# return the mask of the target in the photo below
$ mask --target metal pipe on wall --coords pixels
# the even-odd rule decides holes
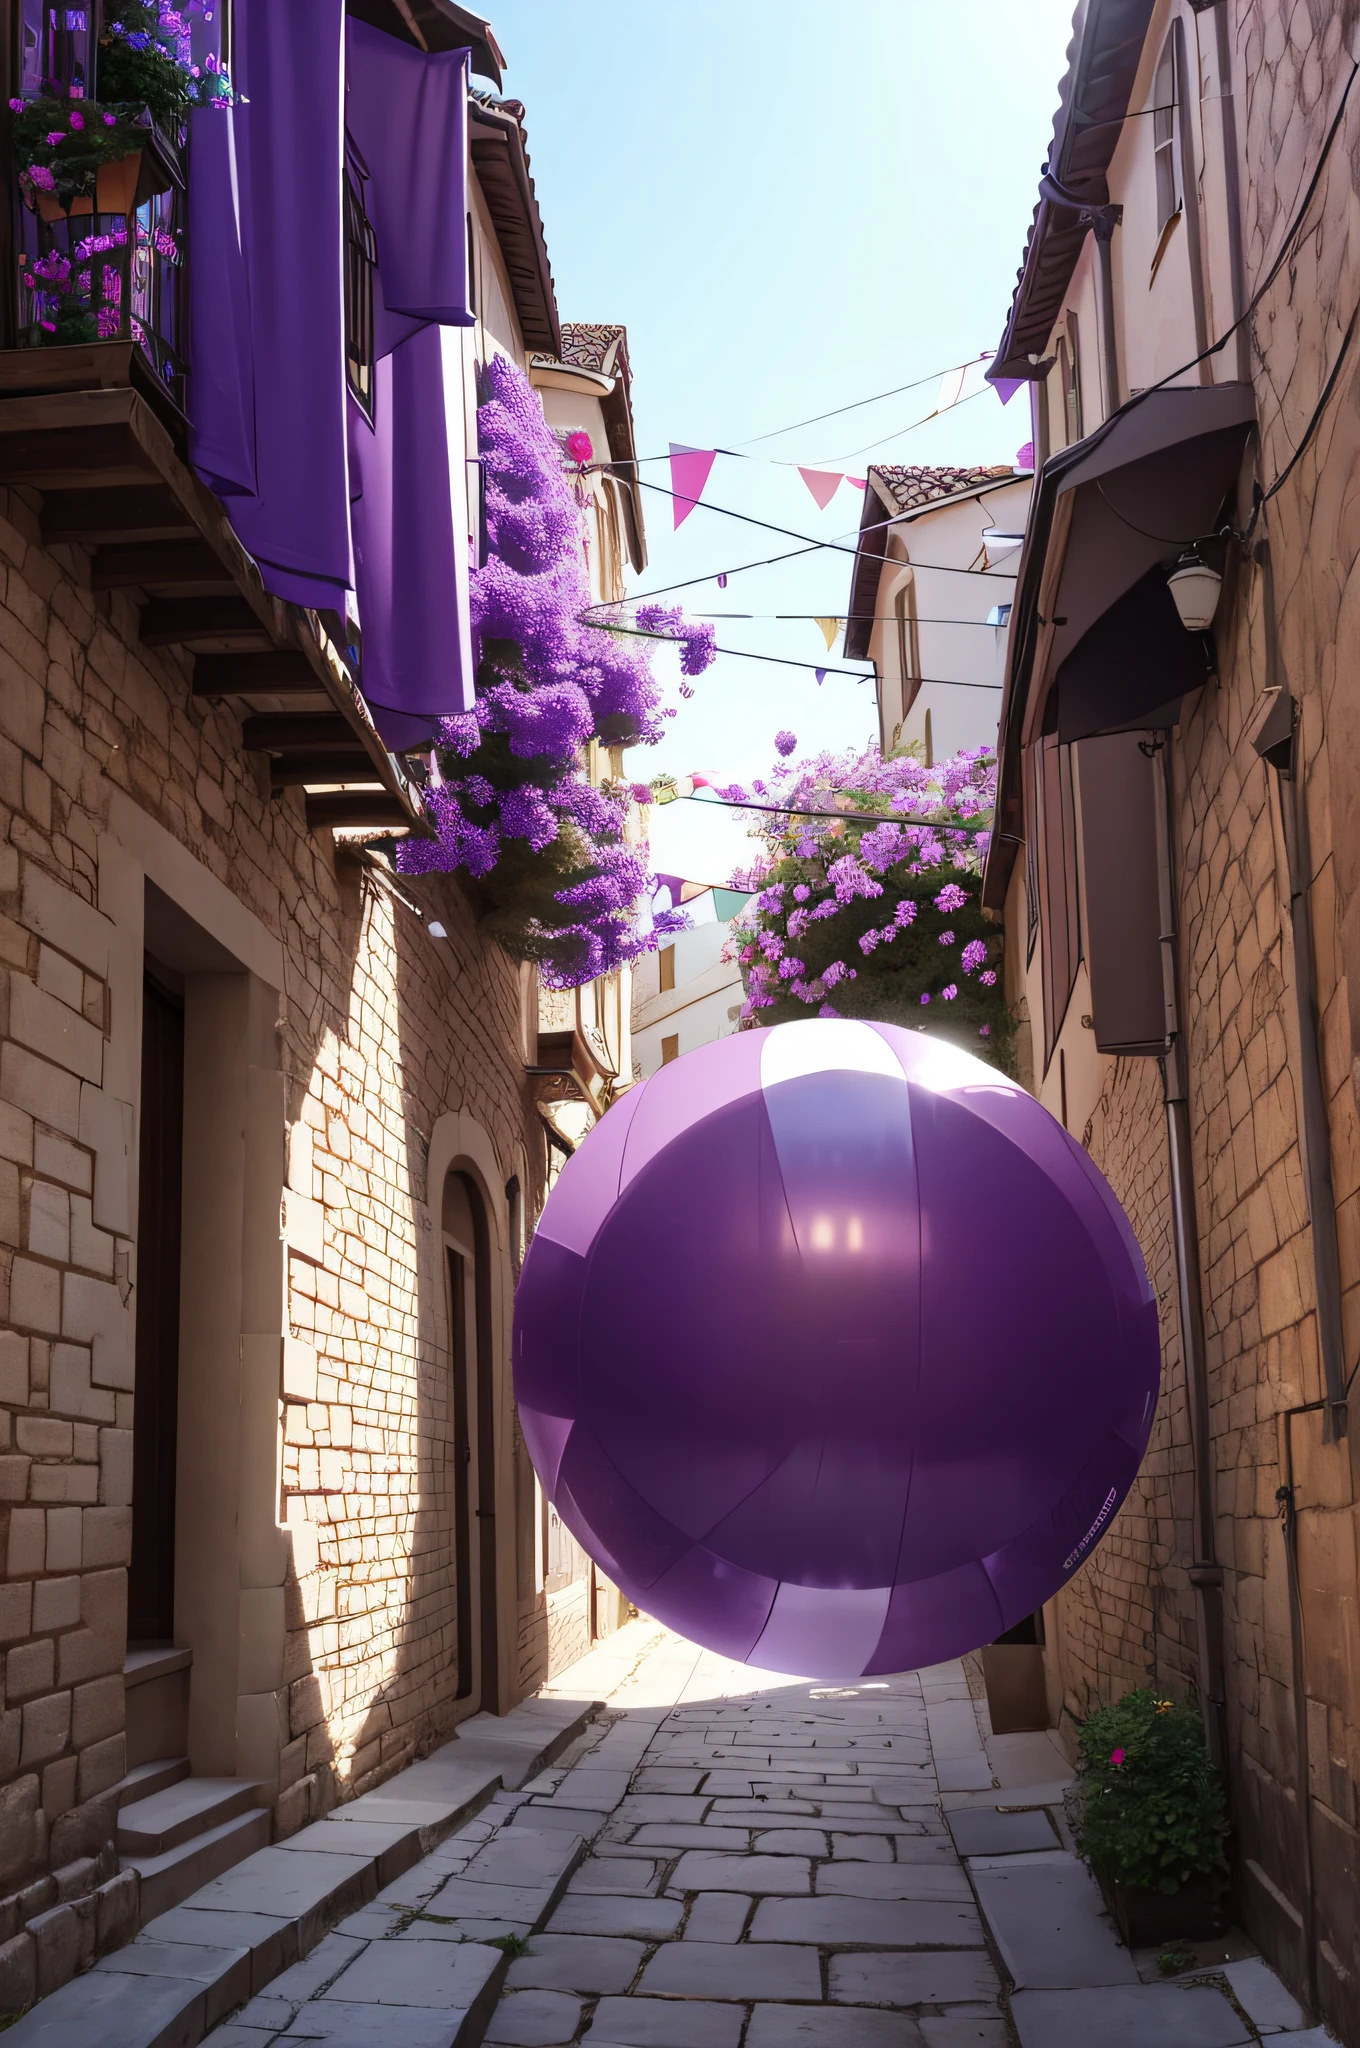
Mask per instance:
[[[1173,793],[1170,748],[1163,734],[1156,742],[1163,770],[1155,779],[1166,1044],[1161,1063],[1167,1123],[1173,1239],[1194,1477],[1194,1556],[1187,1572],[1196,1598],[1197,1650],[1200,1700],[1209,1754],[1221,1769],[1226,1761],[1226,1739],[1223,1568],[1217,1557],[1211,1425],[1185,1043],[1172,817]]]
[[[1323,1411],[1326,1423],[1326,1403],[1314,1402],[1283,1412],[1284,1480],[1276,1495],[1284,1530],[1290,1623],[1290,1639],[1301,1872],[1301,1914],[1309,2017],[1318,2013],[1318,1987],[1314,1858],[1312,1838],[1311,1780],[1307,1720],[1306,1666],[1297,1526],[1298,1522],[1291,1425],[1296,1415]]]

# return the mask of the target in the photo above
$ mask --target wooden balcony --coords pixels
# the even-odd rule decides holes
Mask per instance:
[[[43,536],[51,543],[76,543],[90,553],[93,588],[124,591],[140,602],[140,637],[148,648],[182,648],[193,657],[192,690],[196,697],[229,700],[243,716],[243,747],[269,755],[272,789],[302,788],[310,827],[423,828],[419,795],[376,732],[351,665],[319,616],[268,594],[220,505],[187,465],[185,422],[133,342],[106,342],[73,347],[0,350],[0,481],[38,493]]]

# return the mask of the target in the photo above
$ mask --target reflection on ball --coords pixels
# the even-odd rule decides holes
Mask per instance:
[[[1160,1377],[1156,1311],[1137,1244],[1116,1199],[1085,1153],[1032,1097],[987,1066],[919,1033],[847,1020],[812,1019],[725,1038],[665,1067],[614,1105],[561,1173],[527,1256],[515,1306],[515,1388],[527,1444],[545,1489],[574,1536],[640,1608],[706,1646],[767,1669],[835,1679],[914,1668],[968,1652],[1029,1615],[1082,1564],[1111,1522],[1145,1451]]]

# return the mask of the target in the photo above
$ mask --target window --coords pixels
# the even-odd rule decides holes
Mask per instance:
[[[1167,36],[1158,62],[1153,89],[1153,126],[1157,229],[1160,236],[1179,210],[1176,140],[1178,92],[1174,29]]]
[[[1066,345],[1065,356],[1066,368],[1063,391],[1066,419],[1067,444],[1070,445],[1082,439],[1083,428],[1080,375],[1079,324],[1075,313],[1069,311],[1066,317]]]
[[[373,277],[377,259],[376,239],[364,205],[362,187],[368,175],[357,153],[347,141],[344,193],[345,223],[346,376],[350,391],[371,422],[373,415],[373,380],[375,355]]]
[[[658,955],[660,992],[673,992],[675,985],[675,949],[673,944],[660,949]]]
[[[1043,737],[1035,749],[1038,816],[1037,870],[1040,925],[1043,937],[1043,982],[1046,1068],[1062,1025],[1081,956],[1076,853],[1075,801],[1070,746],[1061,745],[1053,734]]]
[[[679,1038],[678,1033],[661,1038],[661,1064],[665,1065],[676,1061],[679,1056]]]
[[[920,652],[915,599],[914,576],[909,573],[894,597],[894,613],[896,621],[898,660],[903,716],[909,710],[920,683]]]

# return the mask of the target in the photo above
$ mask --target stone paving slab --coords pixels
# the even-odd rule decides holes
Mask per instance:
[[[605,1852],[582,1863],[569,1878],[568,1892],[642,1893],[654,1890],[657,1881],[655,1861],[617,1857]]]
[[[820,1868],[816,1877],[817,1895],[890,1900],[941,1900],[972,1905],[973,1894],[966,1874],[958,1867],[873,1862],[869,1863],[831,1863]]]
[[[142,1943],[183,1943],[197,1950],[216,1948],[232,1952],[243,1948],[251,1958],[251,1991],[257,1991],[298,1959],[298,1922],[264,1914],[223,1912],[201,1913],[190,1904],[177,1907],[150,1922],[130,1948],[115,1953],[123,1957]]]
[[[1305,2017],[1301,2007],[1265,1962],[1258,1957],[1223,1964],[1221,1973],[1227,1980],[1237,2002],[1260,2029],[1302,2030]]]
[[[199,1983],[205,1987],[205,2025],[210,2028],[249,1998],[251,1991],[251,1953],[244,1947],[228,1951],[186,1943],[145,1940],[134,1942],[96,1963],[95,1971],[119,1975]]]
[[[600,2000],[583,2040],[588,2048],[737,2048],[745,2018],[741,2007],[696,2001],[681,2003],[639,1997],[630,1999],[608,1998]]]
[[[513,1988],[542,1988],[591,1993],[616,1993],[625,1990],[636,1976],[645,1951],[641,1941],[595,1936],[550,1933],[534,1936],[529,1953],[511,1963],[508,1981]]]
[[[641,1993],[659,1996],[747,2001],[760,1999],[821,2000],[822,1984],[819,1956],[814,1948],[740,1942],[724,1944],[686,1941],[664,1945],[646,1966],[639,1987]]]
[[[883,2012],[851,2011],[845,2008],[768,2005],[756,2007],[745,2037],[746,2048],[922,2048],[923,2036],[915,2020],[907,2016]]]
[[[8,2030],[11,2039],[5,2048],[191,2048],[201,2039],[206,2023],[206,1988],[201,1982],[149,1978],[95,1969],[43,2000]]]
[[[1057,1848],[1061,1846],[1049,1814],[1043,1809],[1019,1812],[1000,1812],[993,1809],[959,1809],[950,1815],[949,1825],[954,1844],[961,1856],[1002,1855]]]
[[[277,2037],[282,2048],[298,2048],[302,2042],[321,2044],[321,2048],[466,2048],[471,2048],[478,2038],[482,2020],[465,2012],[407,2007],[395,2010],[368,2004],[314,2001],[303,2007],[287,2032]],[[269,2036],[257,2036],[262,2045]]]
[[[567,1896],[552,1915],[548,1931],[552,1933],[593,1934],[641,1938],[653,1941],[669,1939],[678,1932],[683,1915],[682,1901],[666,1898],[617,1896],[594,1894]]]
[[[673,1892],[724,1890],[763,1894],[807,1894],[811,1889],[810,1866],[806,1857],[744,1856],[690,1852],[680,1857],[666,1890]]]
[[[574,2041],[583,2007],[581,1998],[555,1991],[526,1990],[504,1996],[487,2028],[486,2040],[496,2048],[553,2048]]]
[[[1140,1981],[1131,1954],[1119,1942],[1113,1926],[1104,1915],[1099,1892],[1083,1864],[1065,1852],[1026,1865],[973,1871],[978,1899],[1017,1990],[1134,1985]]]
[[[979,1947],[984,1943],[981,1923],[974,1907],[940,1902],[904,1902],[820,1896],[815,1898],[767,1898],[758,1903],[751,1930],[751,1941],[808,1943],[823,1947],[856,1946],[910,1948]]]
[[[985,2001],[996,2002],[1001,1989],[995,1968],[985,1950],[951,1950],[934,1952],[918,1951],[841,1953],[831,1957],[828,1967],[828,1985],[832,2002],[903,2007]]]
[[[317,2003],[340,2001],[378,2006],[386,2010],[400,2007],[469,2009],[486,2000],[488,1991],[494,1996],[506,1968],[506,1957],[501,1951],[474,1943],[453,1944],[425,1939],[406,1942],[370,1942],[339,1973],[319,1995]]]
[[[1011,1999],[1011,2011],[1023,2048],[1123,2048],[1243,2048],[1254,2039],[1222,1993],[1212,1988],[1141,1984],[1134,1986],[1017,1991]]]

